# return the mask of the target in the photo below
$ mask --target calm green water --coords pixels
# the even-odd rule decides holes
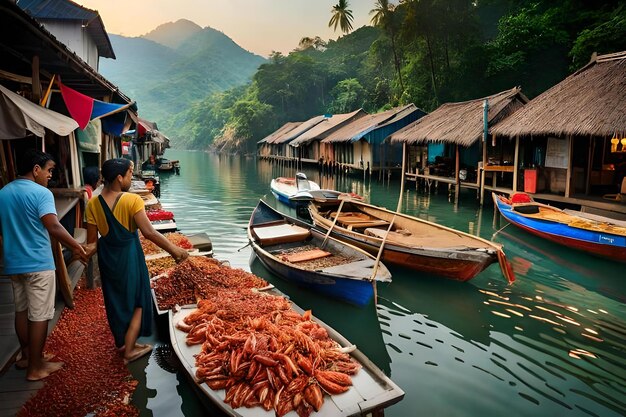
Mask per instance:
[[[598,259],[583,253],[571,251],[529,235],[498,219],[490,203],[481,211],[472,193],[464,189],[459,207],[455,208],[445,192],[428,195],[410,190],[403,196],[403,212],[503,243],[518,280],[509,287],[495,264],[468,283],[459,283],[391,268],[393,283],[378,286],[378,302],[361,309],[316,296],[275,278],[256,260],[251,264],[245,229],[251,212],[260,197],[293,216],[294,211],[276,202],[268,187],[272,177],[294,174],[294,170],[243,157],[220,157],[212,154],[168,150],[167,157],[181,160],[181,175],[161,176],[161,201],[165,209],[173,211],[183,233],[208,232],[213,242],[215,257],[231,261],[231,266],[244,268],[272,282],[304,309],[312,309],[314,314],[345,335],[407,393],[403,401],[387,409],[384,415],[400,417],[422,415],[453,416],[626,416],[626,296],[624,265]],[[168,334],[161,328],[154,335],[156,343],[164,344],[147,360],[133,364],[133,374],[141,381],[134,400],[144,416],[219,415],[215,410],[204,406],[183,373],[175,370],[176,362],[167,356]],[[358,179],[321,180],[314,169],[304,172],[325,187],[361,194],[371,203],[396,209],[400,184]]]

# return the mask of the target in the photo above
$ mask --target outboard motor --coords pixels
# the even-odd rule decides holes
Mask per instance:
[[[296,173],[296,186],[299,191],[309,191],[310,189],[310,185],[308,180],[305,174],[301,172],[297,172],[299,173]]]

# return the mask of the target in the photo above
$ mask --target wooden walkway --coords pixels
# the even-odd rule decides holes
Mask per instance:
[[[15,416],[19,409],[44,385],[44,381],[30,382],[26,380],[26,370],[18,370],[14,365],[15,359],[20,350],[19,343],[14,327],[14,305],[11,281],[8,277],[0,275],[0,417]],[[49,333],[54,329],[63,310],[66,306],[58,290],[54,318],[50,321],[48,329]],[[68,268],[73,290],[85,267],[76,262]]]

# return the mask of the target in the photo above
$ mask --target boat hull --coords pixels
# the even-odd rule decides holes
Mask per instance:
[[[382,415],[384,409],[402,400],[405,392],[388,377],[359,349],[355,348],[349,355],[363,366],[356,374],[351,376],[352,385],[347,393],[331,396],[324,394],[324,402],[320,410],[310,415],[322,417],[342,417],[355,416]],[[182,320],[194,310],[187,308],[183,308],[177,312],[170,310],[168,316],[171,345],[180,362],[185,373],[212,406],[219,408],[218,412],[234,417],[244,417],[275,416],[274,412],[268,412],[259,407],[233,409],[225,400],[226,390],[213,390],[205,383],[196,382],[195,374],[196,369],[195,355],[199,354],[202,349],[201,345],[187,345],[186,340],[187,334],[177,328],[175,324]],[[342,348],[351,348],[355,346],[334,329],[313,316],[312,320],[316,322],[326,330],[331,339],[335,340]],[[305,312],[293,303],[292,308],[301,315]],[[286,416],[296,416],[295,411],[290,411]]]
[[[291,182],[289,178],[281,178],[277,179],[272,179],[270,186],[271,191],[275,198],[282,203],[294,208],[300,205],[305,204],[312,200],[321,201],[337,201],[343,193],[335,190],[324,189],[320,189],[319,185],[312,181],[307,180],[308,184],[307,189],[300,190],[297,188],[296,181]]]
[[[553,242],[564,246],[621,262],[626,262],[626,237],[623,236],[571,227],[563,223],[554,222],[531,218],[522,215],[515,212],[512,206],[503,201],[494,194],[493,197],[495,205],[502,216],[513,225],[532,234]]]
[[[349,303],[361,306],[366,305],[373,299],[374,293],[374,284],[369,281],[337,278],[330,275],[298,270],[289,267],[269,256],[265,256],[257,245],[253,244],[253,249],[256,255],[264,266],[273,273],[283,279],[294,283],[300,286],[327,296],[340,299]]]
[[[375,291],[376,280],[388,282],[391,280],[391,275],[383,263],[379,263],[375,280],[372,280],[375,259],[363,251],[332,238],[327,239],[324,245],[324,235],[320,232],[311,228],[305,223],[281,214],[272,209],[261,201],[252,215],[248,229],[248,237],[254,252],[264,266],[280,278],[294,283],[300,286],[349,303],[361,306],[368,304],[373,298]],[[299,267],[297,263],[286,262],[275,253],[304,246],[310,246],[324,249],[334,255],[340,255],[353,260],[348,263],[332,267],[321,267],[310,270]],[[304,241],[276,242],[263,244],[255,232],[261,228],[270,225],[283,223],[299,226],[309,231],[310,235]]]
[[[493,263],[498,262],[496,245],[486,249],[484,241],[479,243],[484,247],[476,248],[435,248],[399,245],[386,241],[381,258],[385,263],[446,278],[464,282],[473,278]],[[373,255],[378,255],[383,239],[367,235],[363,232],[351,230],[333,223],[331,220],[320,215],[315,205],[310,205],[310,213],[315,225],[326,232],[332,228],[331,236],[363,249]],[[368,207],[368,213],[374,213],[379,212],[379,216],[393,217],[394,213],[388,210],[358,202],[351,202],[358,207]],[[396,217],[401,218],[403,222],[428,222],[398,213]]]

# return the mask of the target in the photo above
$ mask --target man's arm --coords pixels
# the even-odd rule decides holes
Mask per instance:
[[[45,227],[48,231],[51,237],[55,238],[57,240],[77,254],[83,259],[86,255],[85,250],[69,233],[60,223],[56,214],[49,213],[43,216],[41,219]]]

